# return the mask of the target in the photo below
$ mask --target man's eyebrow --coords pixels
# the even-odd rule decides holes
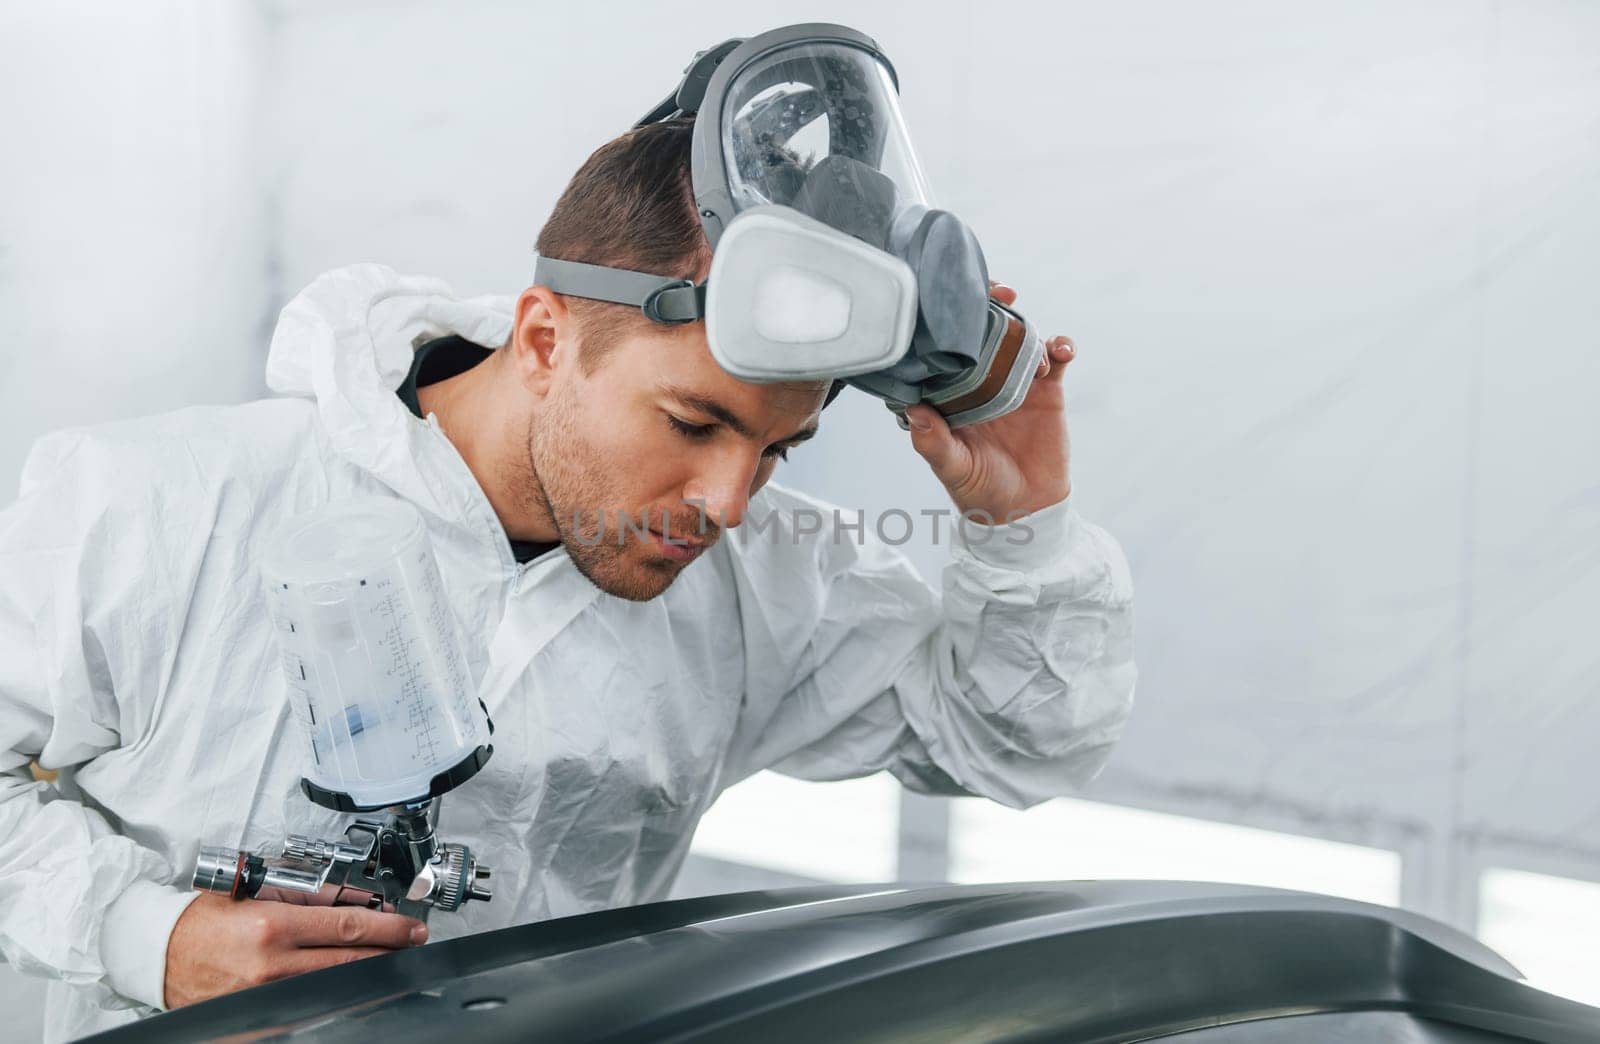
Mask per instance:
[[[742,437],[750,439],[755,437],[753,429],[731,410],[718,401],[668,386],[667,392],[685,406],[714,418]],[[780,444],[796,445],[813,437],[818,429],[815,423],[775,443]]]

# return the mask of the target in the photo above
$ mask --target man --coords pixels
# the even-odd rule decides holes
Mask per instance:
[[[528,287],[514,302],[453,299],[442,285],[367,265],[323,275],[283,310],[267,366],[275,398],[230,408],[204,408],[46,437],[28,458],[20,497],[0,523],[0,950],[15,967],[51,976],[48,1036],[74,1037],[148,1012],[422,941],[662,897],[680,866],[699,818],[723,789],[766,767],[814,780],[888,771],[920,792],[983,795],[1020,807],[1063,793],[1096,772],[1128,711],[1133,685],[1129,573],[1115,542],[1071,510],[1062,380],[1073,346],[1056,337],[1021,409],[954,434],[932,410],[913,408],[911,442],[963,510],[1019,520],[961,541],[944,576],[942,599],[871,533],[798,535],[796,511],[832,509],[768,482],[782,456],[816,432],[827,382],[743,384],[717,367],[700,323],[654,327],[633,310]],[[445,802],[443,832],[496,868],[495,898],[421,925],[393,913],[196,896],[187,881],[199,844],[269,847],[290,832],[336,837],[340,819],[300,794],[301,755],[256,570],[271,533],[291,516],[357,494],[405,499],[422,513],[495,730],[493,759]],[[690,122],[675,120],[634,131],[602,148],[579,170],[538,240],[542,255],[704,280],[710,261],[689,186]],[[32,780],[32,761],[61,773],[56,785]],[[645,533],[617,528],[622,517],[650,520]]]

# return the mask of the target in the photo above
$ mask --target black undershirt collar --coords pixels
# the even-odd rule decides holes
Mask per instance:
[[[425,420],[418,401],[418,389],[460,374],[488,358],[494,352],[455,335],[425,342],[417,348],[411,368],[396,394],[415,416]],[[517,540],[507,537],[517,563],[526,563],[559,546],[559,544]]]

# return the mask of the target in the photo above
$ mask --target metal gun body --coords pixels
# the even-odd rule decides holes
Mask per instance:
[[[435,836],[439,799],[385,809],[382,819],[359,818],[348,827],[344,841],[330,841],[297,835],[287,837],[280,855],[273,856],[212,846],[201,847],[193,879],[194,888],[241,898],[278,898],[283,892],[318,896],[317,902],[393,910],[425,921],[431,909],[455,910],[468,900],[489,901],[491,869],[480,865],[465,845],[438,842]]]

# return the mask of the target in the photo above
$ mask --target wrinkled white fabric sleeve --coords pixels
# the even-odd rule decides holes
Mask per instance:
[[[114,684],[157,668],[133,645],[148,625],[156,639],[165,631],[150,614],[159,610],[160,551],[152,546],[153,528],[139,518],[151,475],[63,435],[36,449],[24,476],[24,497],[0,513],[0,704],[0,954],[16,969],[82,986],[102,1008],[162,1007],[166,941],[178,917],[195,895],[167,885],[172,870],[161,856],[117,832],[102,814],[64,795],[63,788],[33,778],[28,762],[69,770],[137,738],[123,732],[145,712]]]
[[[766,767],[806,779],[841,779],[887,769],[909,787],[927,793],[982,795],[1019,809],[1073,791],[1099,772],[1130,711],[1134,689],[1132,584],[1129,567],[1117,542],[1062,501],[1004,526],[971,526],[954,542],[939,595],[923,582],[903,555],[877,541],[839,540],[823,532],[812,568],[821,570],[808,634],[799,637],[772,618],[777,611],[804,612],[792,596],[775,598],[773,610],[745,611],[747,648],[788,672],[782,692],[765,692],[756,673],[729,767],[731,779]],[[789,553],[781,536],[767,553],[778,558]],[[795,576],[799,564],[779,570]]]

